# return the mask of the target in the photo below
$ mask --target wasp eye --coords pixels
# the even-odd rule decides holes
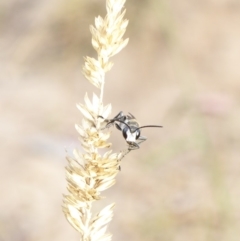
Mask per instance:
[[[127,138],[127,133],[128,129],[129,128],[125,127],[122,132],[123,135],[126,140]]]

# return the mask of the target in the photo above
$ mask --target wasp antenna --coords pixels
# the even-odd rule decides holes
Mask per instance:
[[[117,121],[123,124],[124,124],[131,130],[130,126],[126,123],[125,122],[120,120],[115,120]]]
[[[164,126],[152,125],[145,125],[147,126],[142,126],[136,129],[138,130],[139,129],[151,127],[162,128]]]
[[[129,111],[128,113],[132,118],[136,119]]]

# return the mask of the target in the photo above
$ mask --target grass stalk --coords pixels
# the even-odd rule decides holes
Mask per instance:
[[[94,92],[91,100],[86,92],[84,99],[84,104],[77,105],[83,116],[82,123],[75,126],[80,136],[82,147],[84,151],[76,150],[73,151],[73,157],[67,157],[68,163],[66,170],[66,177],[68,194],[64,195],[63,206],[63,211],[68,221],[80,234],[83,241],[111,241],[111,235],[106,232],[107,224],[111,221],[113,214],[113,204],[108,205],[95,215],[92,214],[92,208],[93,202],[101,199],[101,192],[109,188],[115,184],[115,178],[119,171],[119,161],[122,157],[122,153],[114,153],[110,150],[100,155],[100,149],[112,146],[108,141],[111,132],[103,131],[104,119],[97,116],[101,116],[107,119],[111,111],[111,104],[103,105],[103,99],[105,80],[105,74],[112,68],[113,64],[109,59],[123,49],[128,44],[128,39],[122,39],[129,21],[124,19],[125,11],[123,9],[125,0],[106,0],[107,15],[103,18],[99,16],[95,18],[95,26],[90,26],[90,30],[92,34],[92,44],[97,53],[97,58],[85,57],[85,63],[83,67],[83,73],[87,80],[101,91],[98,97]]]

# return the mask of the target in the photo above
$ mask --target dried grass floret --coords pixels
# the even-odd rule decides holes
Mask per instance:
[[[98,55],[97,58],[85,57],[85,63],[83,67],[83,73],[87,80],[101,91],[99,96],[94,93],[91,100],[86,93],[84,100],[84,104],[78,103],[77,107],[82,114],[83,118],[81,124],[74,125],[80,136],[81,145],[84,151],[83,153],[79,150],[73,150],[73,157],[67,157],[68,165],[66,168],[66,177],[68,194],[64,196],[63,207],[63,211],[68,221],[81,235],[81,240],[86,241],[111,241],[111,235],[106,233],[107,224],[110,222],[113,216],[113,210],[114,204],[110,204],[93,217],[91,209],[94,201],[102,199],[101,192],[115,184],[115,178],[119,171],[119,161],[124,156],[123,153],[113,153],[109,150],[101,155],[98,150],[112,146],[108,141],[111,132],[103,129],[104,119],[108,118],[111,112],[111,104],[103,105],[103,97],[106,72],[112,68],[113,64],[108,59],[120,51],[128,44],[128,39],[122,39],[129,21],[124,19],[125,11],[123,8],[125,0],[107,0],[106,4],[107,14],[104,18],[99,16],[95,18],[95,26],[90,26],[90,30],[92,34],[92,44]]]

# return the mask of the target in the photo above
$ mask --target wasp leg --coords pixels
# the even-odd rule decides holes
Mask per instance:
[[[118,160],[119,162],[132,150],[126,149],[128,150],[121,151],[122,155]],[[121,171],[121,167],[120,164],[118,170]]]
[[[125,150],[125,154],[124,152],[123,157],[127,155],[131,150],[127,149],[129,150]]]
[[[104,122],[106,122],[106,126],[101,130],[103,130],[110,127],[115,124],[115,126],[118,130],[122,131],[123,130],[121,125],[125,125],[130,128],[126,122],[127,118],[130,118],[126,116],[125,116],[121,110],[113,119],[106,119],[102,116],[98,116],[98,118],[100,118],[104,119]]]
[[[114,121],[114,120],[109,119],[111,120],[106,119],[102,116],[98,116],[98,118],[100,118],[104,119],[104,122],[107,122],[106,126],[100,129],[103,130],[104,130],[111,127],[113,125]]]
[[[141,141],[137,142],[133,142],[127,144],[129,144],[128,150],[130,151],[131,150],[136,150],[140,148],[140,145],[138,145],[147,140],[147,138],[143,136],[141,136],[137,139]]]
[[[137,119],[130,113],[128,113],[129,115],[132,119]]]
[[[106,119],[102,116],[98,115],[98,119],[99,118],[105,119],[103,120],[109,123],[111,122],[111,123],[118,120],[123,117],[124,117],[123,112],[121,111],[112,119]]]
[[[126,149],[128,150],[121,151],[122,155],[120,159],[117,160],[120,161],[132,150]]]
[[[114,125],[114,121],[111,121],[111,120],[107,123],[105,128],[109,128]]]
[[[112,119],[116,119],[115,120],[120,118],[124,116],[122,111],[121,111]]]
[[[104,119],[104,122],[107,122],[106,126],[101,130],[103,130],[110,127],[114,124],[115,121],[118,121],[119,117],[120,118],[122,117],[119,115],[123,114],[120,112],[117,116],[112,119],[105,119],[104,117],[99,115],[98,118],[100,118]]]
[[[138,144],[138,145],[147,140],[147,138],[143,136],[141,136],[137,139],[140,140],[137,144]]]
[[[115,122],[120,121],[116,119],[117,120],[113,119],[111,120],[109,120],[105,128],[108,128],[115,124],[115,126],[118,130],[122,131],[122,130],[119,124]]]
[[[129,144],[128,149],[129,151],[139,149],[140,148],[139,144],[135,142],[130,142],[132,143],[127,143]]]
[[[119,124],[117,123],[115,123],[115,127],[119,130],[121,131],[121,128]]]
[[[105,119],[105,121],[109,123],[114,123],[112,122],[118,121],[122,119],[124,122],[125,118],[122,111],[121,111],[112,119]],[[101,117],[100,115],[99,117]]]
[[[127,117],[123,115],[123,116],[116,117],[110,121],[114,121],[115,122],[116,121],[121,122],[125,122],[127,118]]]

